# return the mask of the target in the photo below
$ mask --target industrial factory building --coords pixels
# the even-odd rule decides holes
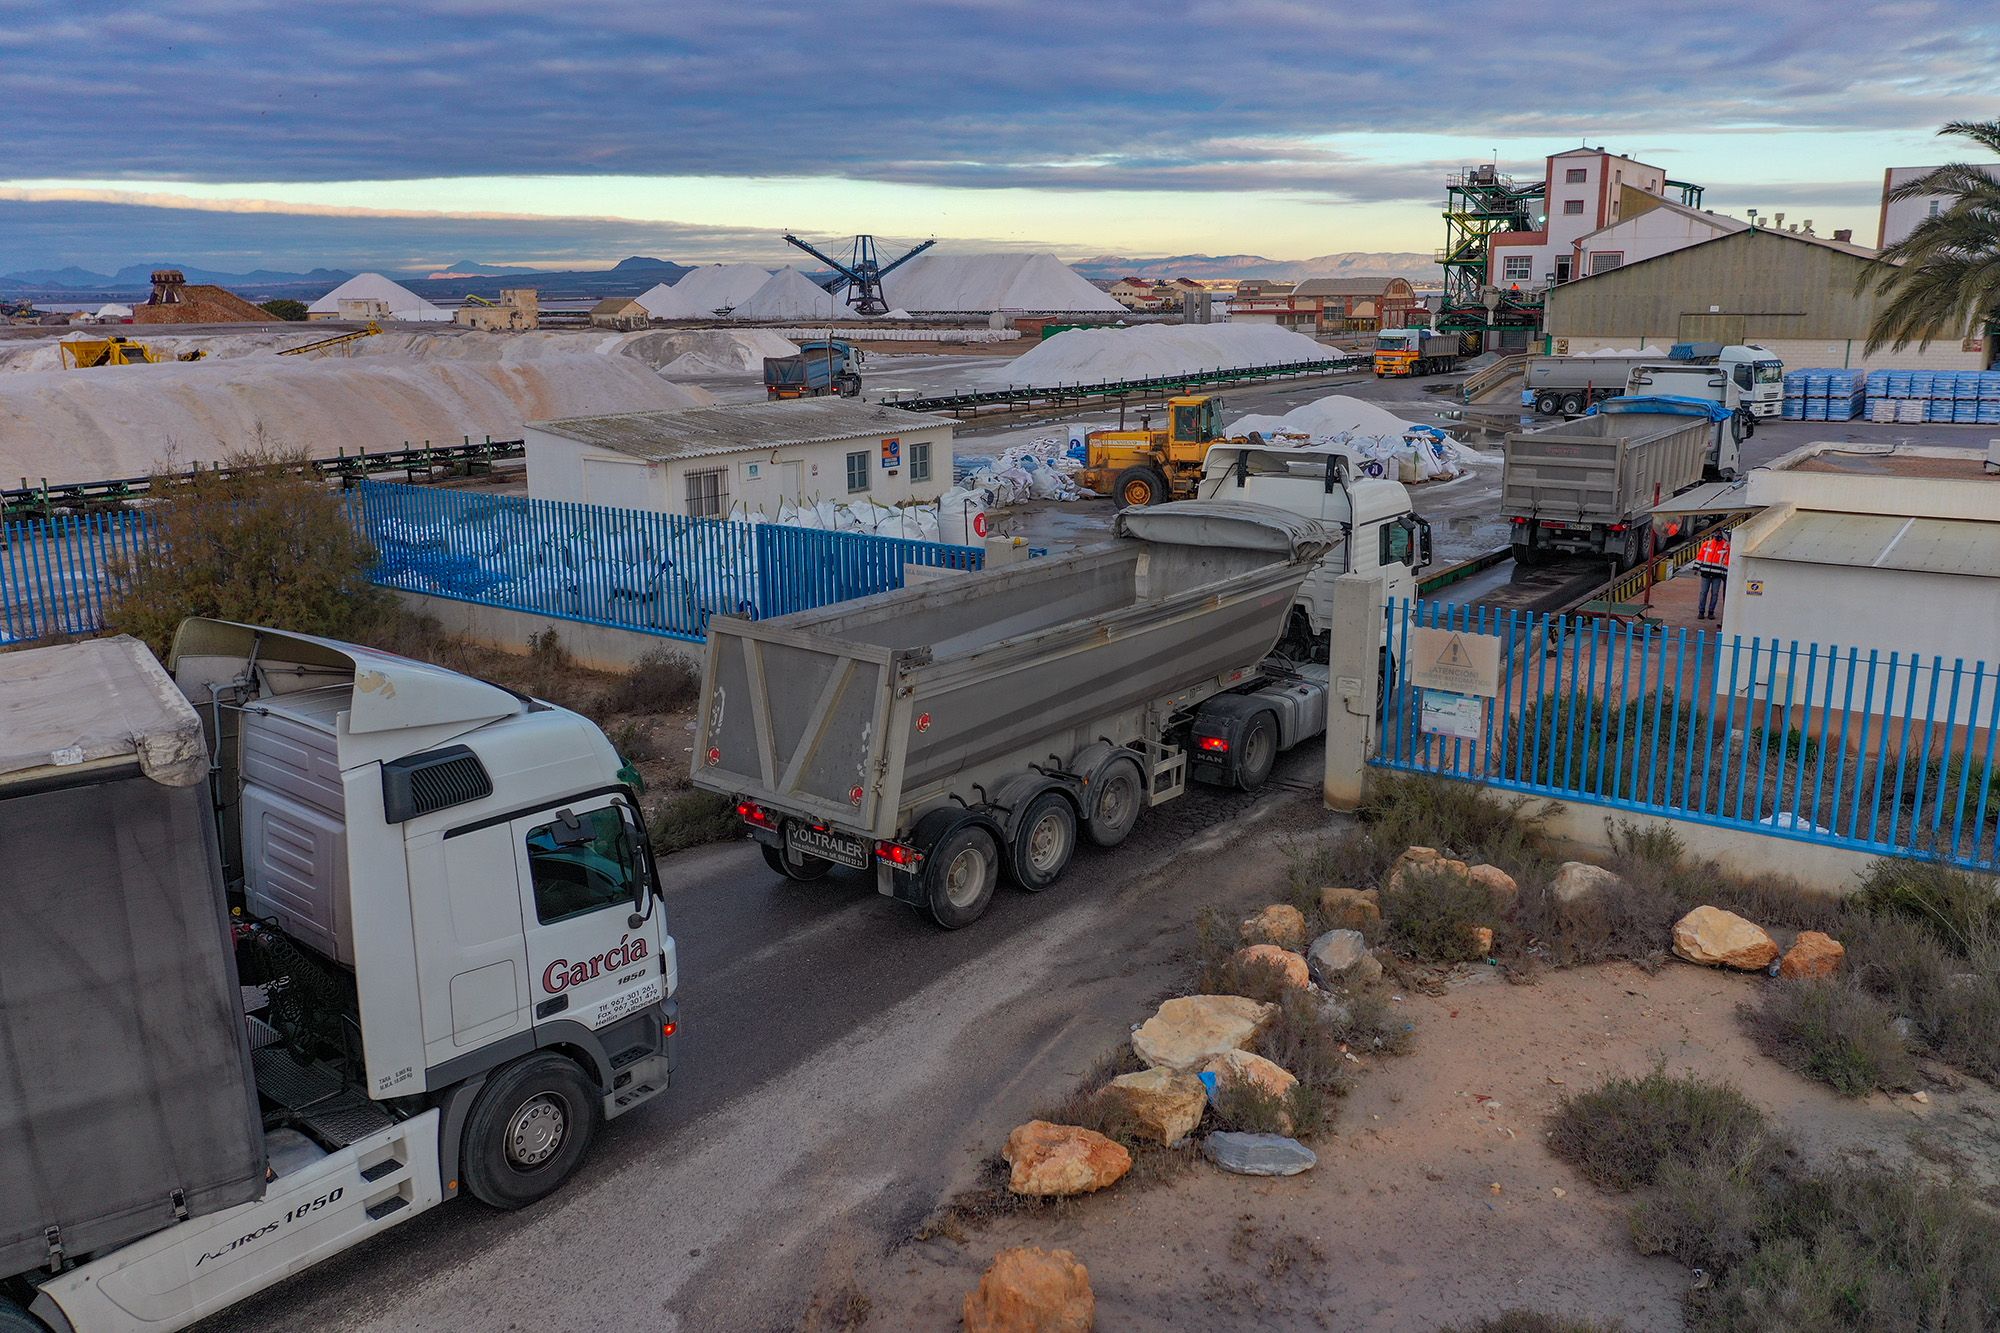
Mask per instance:
[[[642,509],[701,519],[751,512],[776,513],[782,504],[870,499],[885,505],[936,498],[952,486],[952,421],[855,400],[824,398],[641,412],[530,423],[524,435],[530,493],[534,498]]]
[[[1886,300],[1874,287],[1887,268],[1869,248],[1854,243],[1766,227],[1740,226],[1694,244],[1557,285],[1547,292],[1545,326],[1556,354],[1587,354],[1605,347],[1620,348],[1688,342],[1753,343],[1772,351],[1789,366],[1979,370],[1991,364],[1991,352],[1981,329],[1939,329],[1928,346],[1865,353],[1870,328]]]

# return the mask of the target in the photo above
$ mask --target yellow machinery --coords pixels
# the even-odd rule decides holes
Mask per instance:
[[[284,356],[299,355],[351,343],[382,332],[378,324],[371,321],[365,327],[312,342],[278,351],[277,355]]]
[[[493,301],[473,293],[467,293],[465,299],[468,302],[491,308],[498,308],[497,303]]]
[[[1152,429],[1142,421],[1142,429],[1094,431],[1088,435],[1086,466],[1077,475],[1078,483],[1110,496],[1121,506],[1148,505],[1193,495],[1209,447],[1218,441],[1221,400],[1207,394],[1169,398],[1167,430]]]
[[[101,339],[74,339],[60,342],[61,355],[65,368],[91,368],[109,365],[154,364],[170,358],[161,357],[150,345],[119,335]],[[198,361],[206,356],[205,350],[197,349],[171,358],[183,362]]]

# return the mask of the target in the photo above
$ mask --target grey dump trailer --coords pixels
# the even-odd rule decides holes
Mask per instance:
[[[968,924],[985,911],[1001,871],[1027,890],[1042,890],[1064,872],[1081,833],[1102,847],[1122,842],[1143,809],[1181,796],[1190,777],[1253,788],[1267,778],[1278,751],[1325,729],[1326,672],[1267,662],[1302,584],[1337,536],[1312,519],[1259,504],[1195,501],[1120,513],[1115,541],[1061,557],[1036,559],[998,572],[951,575],[837,607],[759,622],[723,617],[711,622],[693,766],[696,785],[729,794],[774,869],[793,879],[816,879],[838,865],[874,872],[878,891],[910,903],[947,929]]]
[[[1565,423],[1510,434],[1505,441],[1502,512],[1511,525],[1513,556],[1522,564],[1537,564],[1556,553],[1604,555],[1628,568],[1647,556],[1648,511],[1655,503],[1702,481],[1715,467],[1718,447],[1728,440],[1727,427],[1708,418],[1661,412],[1604,412]]]
[[[1524,370],[1523,405],[1543,415],[1576,415],[1604,399],[1625,394],[1632,368],[1661,359],[1657,353],[1583,356],[1544,356],[1531,359]]]

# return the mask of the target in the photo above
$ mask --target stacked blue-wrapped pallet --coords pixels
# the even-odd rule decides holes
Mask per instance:
[[[1867,416],[1871,421],[1909,423],[1925,422],[2000,425],[2000,371],[1893,371],[1872,371],[1866,380]]]
[[[1833,368],[1810,368],[1785,373],[1782,416],[1787,419],[1834,421],[1850,420],[1860,414],[1865,398],[1866,378],[1861,371]]]

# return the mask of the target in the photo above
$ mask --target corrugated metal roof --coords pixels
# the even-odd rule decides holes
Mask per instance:
[[[527,423],[532,429],[651,461],[722,454],[887,435],[954,423],[948,419],[850,399],[821,398],[638,412]]]
[[[1755,558],[1980,577],[2000,577],[2000,524],[1967,520],[1811,511],[1801,511],[1785,519],[1747,554]]]

